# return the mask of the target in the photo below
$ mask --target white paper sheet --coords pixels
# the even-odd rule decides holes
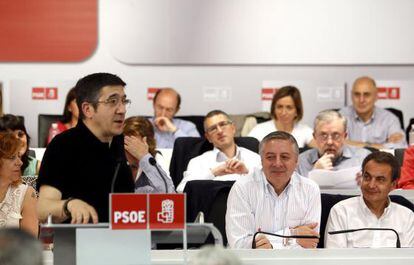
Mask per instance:
[[[358,188],[356,180],[356,174],[360,171],[360,167],[352,167],[350,168],[337,170],[333,171],[334,170],[315,169],[309,172],[308,177],[314,181],[322,188],[332,188],[351,189]]]

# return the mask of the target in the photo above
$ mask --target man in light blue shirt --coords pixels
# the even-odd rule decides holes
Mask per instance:
[[[340,111],[347,119],[348,144],[361,147],[364,146],[368,146],[380,149],[386,148],[388,149],[403,148],[407,146],[404,132],[401,128],[398,118],[390,112],[384,109],[376,107],[375,103],[377,100],[377,89],[375,81],[372,78],[364,76],[355,80],[352,90],[352,99],[353,105],[342,108]]]
[[[154,118],[149,119],[154,124],[155,136],[157,144],[157,148],[173,148],[175,139],[182,137],[200,137],[195,125],[191,122],[174,118],[180,107],[181,99],[180,95],[172,88],[166,88],[157,91],[153,100]]]

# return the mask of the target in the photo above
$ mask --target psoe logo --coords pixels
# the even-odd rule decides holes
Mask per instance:
[[[174,201],[167,199],[162,201],[162,207],[161,212],[158,212],[157,215],[157,221],[163,223],[173,223],[174,221]]]
[[[145,211],[115,211],[114,214],[114,222],[115,224],[120,223],[126,224],[133,223],[145,223]]]

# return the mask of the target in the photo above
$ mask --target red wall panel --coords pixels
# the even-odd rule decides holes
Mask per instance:
[[[0,0],[0,61],[17,62],[75,62],[84,60],[90,56],[96,48],[97,44],[97,0],[15,0],[11,1],[5,0]]]

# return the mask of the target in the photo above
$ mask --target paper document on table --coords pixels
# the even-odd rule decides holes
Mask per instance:
[[[361,170],[360,167],[353,167],[344,169],[337,170],[333,170],[315,169],[309,172],[308,177],[317,183],[320,187],[325,188],[332,188],[339,189],[337,188],[348,189],[353,189],[358,187],[356,180],[356,174]]]

